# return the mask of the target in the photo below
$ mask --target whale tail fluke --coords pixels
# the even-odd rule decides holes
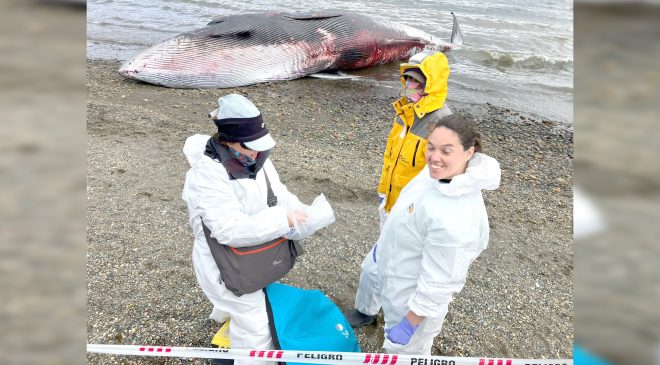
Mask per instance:
[[[451,12],[453,19],[453,23],[451,39],[451,43],[454,45],[459,46],[463,45],[463,40],[458,21],[454,13],[452,12]]]

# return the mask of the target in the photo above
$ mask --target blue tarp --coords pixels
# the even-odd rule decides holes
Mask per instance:
[[[580,346],[574,344],[574,351],[573,349],[574,357],[574,365],[610,365],[609,363],[601,359],[590,353]]]
[[[272,335],[275,348],[283,350],[360,352],[360,348],[356,337],[350,325],[338,307],[326,296],[320,290],[307,290],[278,283],[273,283],[266,287],[267,302]],[[289,365],[300,364],[288,362]]]

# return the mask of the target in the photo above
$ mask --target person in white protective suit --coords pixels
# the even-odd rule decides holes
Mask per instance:
[[[404,95],[393,103],[395,115],[384,153],[382,170],[378,186],[380,226],[382,228],[401,191],[425,166],[425,154],[427,147],[427,137],[433,125],[444,116],[453,114],[446,101],[450,71],[447,57],[441,52],[426,50],[413,55],[407,62],[400,65],[402,91]],[[358,328],[375,322],[375,317],[381,308],[378,294],[376,264],[372,257],[376,248],[375,245],[365,257],[362,263],[359,289],[356,298],[355,309],[344,314],[352,327]]]
[[[355,299],[355,308],[345,313],[345,315],[352,327],[358,328],[375,323],[376,315],[381,309],[380,286],[380,278],[378,274],[378,266],[376,258],[376,252],[378,248],[378,243],[376,243],[362,261],[358,288]],[[476,164],[481,163],[482,158],[473,158],[468,161],[467,167],[468,171],[474,171],[471,167],[476,167]],[[381,231],[386,221],[381,215]]]
[[[451,299],[463,288],[470,265],[487,246],[489,237],[489,224],[481,189],[494,190],[499,186],[501,173],[499,164],[495,159],[479,152],[481,148],[480,137],[468,120],[455,114],[441,118],[433,127],[428,137],[428,148],[425,156],[427,165],[404,189],[392,209],[379,237],[374,255],[376,263],[380,289],[379,293],[385,320],[385,337],[383,348],[388,353],[431,355],[432,340],[440,333]]]
[[[295,207],[304,206],[281,182],[273,164],[268,157],[275,144],[257,107],[242,95],[231,94],[218,99],[218,109],[211,112],[210,116],[218,128],[218,133],[210,137],[206,135],[193,135],[186,140],[183,151],[191,167],[187,173],[182,195],[189,209],[189,221],[195,238],[192,259],[198,283],[214,307],[209,318],[221,322],[232,319],[229,334],[231,347],[238,348],[272,349],[272,344],[264,295],[262,290],[240,296],[236,296],[224,286],[217,267],[206,240],[201,223],[202,219],[218,242],[236,247],[257,245],[281,236],[289,235],[304,224],[307,213]],[[265,170],[278,204],[269,208],[267,202],[267,188],[264,172]],[[238,365],[268,364],[260,361],[236,360]]]

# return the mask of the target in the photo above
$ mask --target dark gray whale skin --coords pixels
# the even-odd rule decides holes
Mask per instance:
[[[353,13],[328,11],[306,14],[271,12],[224,16],[215,19],[202,28],[176,36],[143,51],[123,64],[118,72],[125,77],[171,88],[227,88],[281,80],[290,80],[321,72],[358,69],[405,59],[417,52],[429,48],[444,51],[454,46],[418,29],[397,23]],[[460,31],[455,35],[458,25],[454,16],[454,29],[452,38],[462,42]]]

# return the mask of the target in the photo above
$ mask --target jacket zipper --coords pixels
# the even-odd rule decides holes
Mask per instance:
[[[413,168],[415,166],[416,154],[418,150],[418,147],[420,143],[420,140],[418,140],[416,145],[415,150],[413,155],[412,164]]]

